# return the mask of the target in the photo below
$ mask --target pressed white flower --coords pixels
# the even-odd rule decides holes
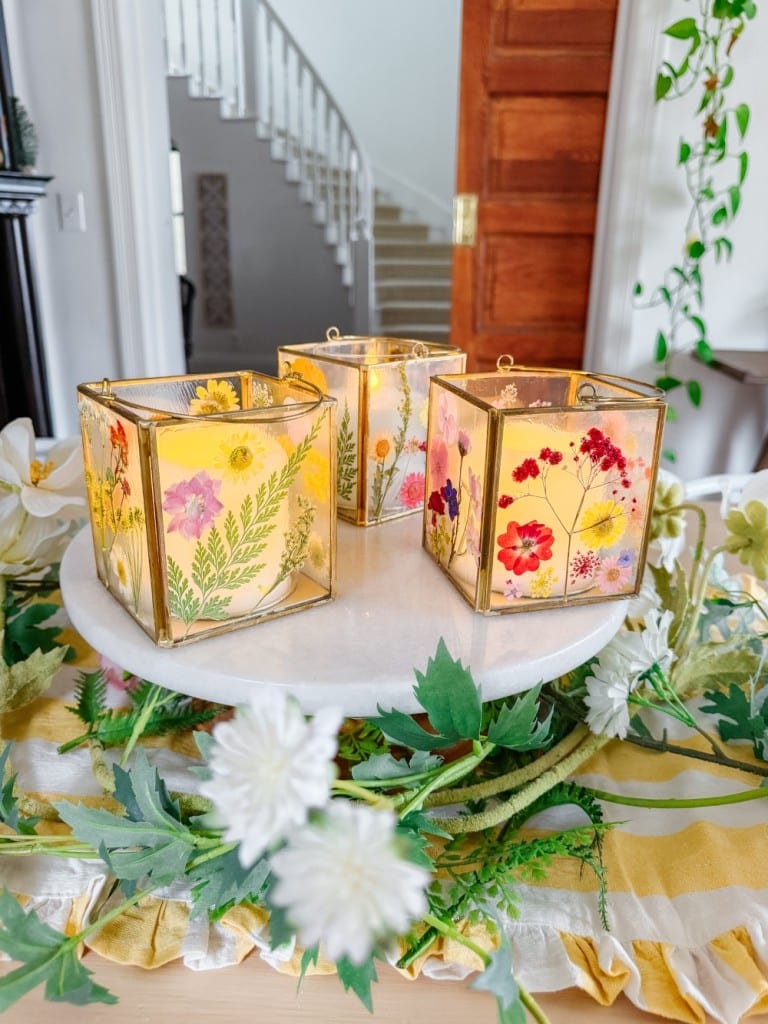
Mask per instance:
[[[75,438],[59,442],[38,458],[35,451],[36,442],[32,422],[27,418],[17,418],[0,431],[0,491],[9,491],[18,495],[22,506],[27,513],[37,518],[54,517],[69,520],[85,512],[84,476],[81,446],[79,440]]]
[[[297,930],[299,941],[309,948],[322,941],[327,956],[334,961],[346,956],[352,963],[362,963],[370,953],[376,941],[405,932],[412,921],[422,916],[427,908],[425,889],[431,880],[429,872],[403,857],[398,847],[394,814],[344,800],[332,801],[322,820],[306,827],[291,837],[287,846],[272,856],[271,864],[278,883],[272,891],[273,903],[286,909],[289,920]]]
[[[201,793],[213,802],[216,817],[224,827],[226,841],[240,842],[239,857],[244,867],[250,866],[271,846],[293,828],[303,824],[310,808],[319,808],[327,804],[333,773],[333,761],[337,748],[337,733],[342,720],[341,711],[325,708],[308,721],[294,699],[280,693],[255,694],[250,703],[239,707],[234,719],[218,724],[213,732],[215,742],[209,760],[210,778],[201,785]]]
[[[628,698],[631,691],[631,678],[620,670],[618,661],[611,662],[611,655],[604,659],[602,655],[592,670],[593,674],[586,678],[587,695],[584,700],[587,707],[586,722],[591,731],[597,734],[623,738],[626,736],[630,721]]]

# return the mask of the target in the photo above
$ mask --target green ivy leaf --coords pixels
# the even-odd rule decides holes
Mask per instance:
[[[635,283],[633,290],[633,296],[637,296],[641,295],[643,291],[643,284],[639,281]]]
[[[729,239],[723,236],[714,239],[713,243],[715,251],[715,258],[718,263],[723,256],[728,260],[731,258],[733,250],[733,245]]]
[[[14,960],[21,961],[21,966],[0,978],[0,1012],[6,1010],[28,992],[45,982],[45,998],[51,1001],[64,1001],[80,1006],[95,1002],[115,1005],[117,998],[92,980],[92,973],[83,966],[78,957],[78,937],[67,938],[40,920],[34,910],[26,914],[15,898],[4,888],[0,893],[0,948]]]
[[[728,211],[725,205],[721,205],[713,212],[711,220],[714,225],[718,225],[728,220]]]
[[[664,31],[665,34],[671,37],[680,39],[697,38],[699,35],[698,27],[694,18],[690,17],[680,20],[667,27]]]
[[[682,386],[682,381],[672,376],[663,376],[656,379],[655,383],[657,387],[661,388],[663,391],[668,392]]]
[[[464,668],[459,660],[454,660],[448,652],[444,640],[440,638],[434,658],[428,660],[426,673],[415,672],[418,683],[414,690],[415,695],[426,712],[431,725],[441,735],[454,742],[467,739],[479,739],[482,716],[482,707],[479,690],[468,670]]]
[[[660,330],[658,330],[656,338],[655,361],[659,363],[665,361],[668,351],[668,346],[665,334]]]
[[[706,251],[704,244],[699,240],[693,240],[688,247],[688,255],[693,259],[699,259]]]
[[[702,393],[702,389],[700,383],[695,380],[688,380],[686,383],[686,390],[690,401],[695,407],[699,407],[701,403]]]
[[[552,708],[544,721],[537,721],[539,706],[538,702],[541,686],[536,686],[510,705],[504,703],[490,723],[487,734],[489,741],[504,748],[523,751],[536,749],[544,746],[548,738],[552,715]]]
[[[729,187],[728,192],[731,208],[732,217],[736,215],[740,206],[741,200],[741,191],[739,187],[734,185]]]
[[[714,354],[711,347],[707,341],[702,338],[697,341],[695,347],[695,352],[699,359],[708,364],[711,364],[714,360]]]
[[[344,956],[336,964],[339,979],[346,991],[352,990],[371,1014],[373,1010],[371,984],[378,980],[373,957],[369,956],[362,964],[354,964]]]
[[[747,175],[749,166],[749,157],[747,152],[743,152],[739,154],[739,184],[743,183]]]
[[[660,72],[657,76],[655,87],[655,100],[658,101],[664,98],[669,92],[672,86],[673,81],[671,77]]]
[[[745,103],[740,103],[735,109],[734,114],[740,136],[743,139],[748,129],[750,118],[750,107]]]
[[[686,164],[692,152],[691,146],[683,140],[681,140],[679,148],[678,159],[678,165]]]

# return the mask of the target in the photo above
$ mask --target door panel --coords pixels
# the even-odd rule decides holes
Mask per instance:
[[[477,244],[454,249],[452,312],[452,340],[468,352],[470,369],[491,369],[501,353],[511,354],[518,363],[575,367],[581,365],[615,15],[618,0],[464,0],[457,191],[475,193],[479,196]]]

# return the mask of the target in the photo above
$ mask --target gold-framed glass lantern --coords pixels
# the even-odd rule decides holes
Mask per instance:
[[[335,551],[335,447],[333,437],[333,400],[303,380],[274,378],[246,371],[202,376],[193,375],[80,384],[78,399],[92,534],[98,576],[110,592],[159,646],[173,646],[307,607],[333,597]]]
[[[371,525],[421,511],[423,507],[427,409],[430,377],[435,374],[464,372],[467,355],[454,346],[398,338],[342,336],[333,327],[327,332],[325,342],[285,346],[278,348],[279,374],[295,373],[337,399],[337,515],[357,525]]]
[[[578,371],[516,367],[508,357],[500,357],[497,372],[434,377],[430,385],[423,545],[474,609],[490,615],[628,597],[640,592],[665,408],[661,390],[641,382]]]

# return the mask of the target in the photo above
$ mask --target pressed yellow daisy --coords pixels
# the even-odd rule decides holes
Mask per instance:
[[[388,457],[393,448],[392,439],[391,435],[386,433],[382,433],[375,436],[371,441],[369,446],[370,458],[382,462]]]
[[[124,561],[121,559],[117,559],[115,568],[119,583],[123,588],[127,588],[128,582],[127,570]]]
[[[196,388],[196,397],[189,402],[189,412],[196,415],[207,415],[235,410],[240,407],[238,397],[232,385],[226,381],[217,381],[212,379],[207,381],[206,387],[200,386]]]
[[[627,519],[624,507],[616,501],[608,500],[601,502],[597,502],[584,512],[577,530],[580,534],[580,539],[590,548],[594,549],[611,547],[621,538],[625,531],[627,523]]]
[[[230,436],[219,445],[219,452],[214,463],[215,467],[223,470],[224,477],[231,480],[246,480],[263,468],[264,462],[265,448],[263,443],[253,431]]]
[[[292,360],[290,366],[290,371],[298,375],[309,383],[314,385],[321,390],[324,394],[328,393],[328,384],[324,373],[315,363],[305,357],[299,356]]]
[[[330,462],[314,449],[310,449],[304,457],[301,473],[303,481],[307,489],[313,497],[320,501],[326,500],[330,491]]]

